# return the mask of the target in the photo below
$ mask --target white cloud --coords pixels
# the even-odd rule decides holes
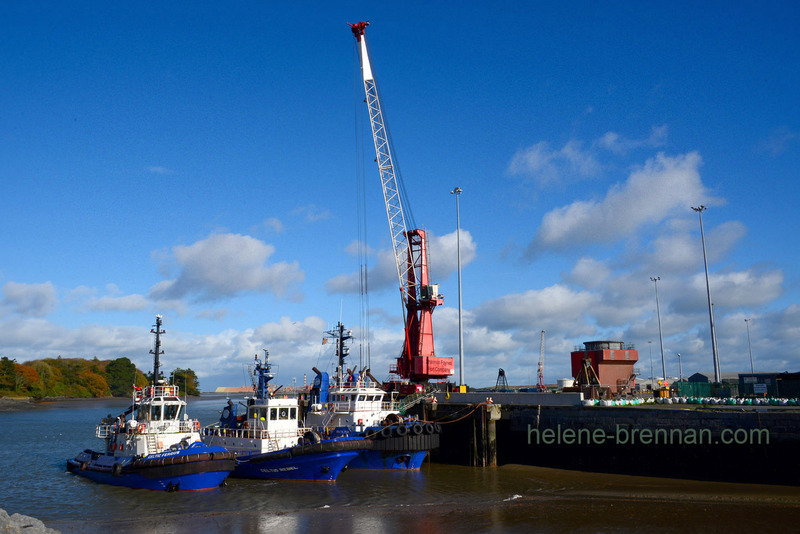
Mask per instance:
[[[192,297],[199,301],[211,301],[234,296],[246,292],[270,292],[282,297],[294,285],[302,281],[304,276],[297,263],[268,263],[268,259],[274,252],[274,247],[252,237],[238,234],[214,234],[189,246],[175,246],[172,251],[174,262],[180,271],[176,278],[160,282],[151,288],[150,297],[157,300],[175,298]]]
[[[150,303],[148,299],[142,295],[135,294],[119,297],[109,296],[97,298],[90,298],[84,305],[84,309],[95,311],[138,311],[146,309]]]
[[[201,310],[196,313],[196,317],[199,318],[208,319],[216,321],[222,321],[227,317],[229,313],[229,309],[204,309],[206,310]]]
[[[476,324],[485,325],[494,329],[545,329],[554,325],[563,330],[567,324],[578,324],[581,318],[599,302],[600,295],[586,291],[575,291],[561,284],[557,284],[540,290],[529,290],[519,294],[511,294],[485,302],[474,310]]]
[[[624,155],[633,150],[644,147],[659,147],[665,144],[668,132],[667,124],[656,127],[654,126],[649,137],[644,139],[628,139],[614,132],[609,131],[600,138],[597,143],[598,146],[618,155]]]
[[[650,262],[659,274],[678,273],[683,273],[696,270],[702,263],[702,252],[699,238],[687,233],[677,233],[657,236],[652,242],[653,254]]]
[[[0,337],[3,341],[2,352],[21,361],[56,357],[60,355],[65,358],[76,357],[90,359],[96,356],[101,359],[138,354],[146,354],[151,342],[148,338],[150,329],[138,329],[121,326],[87,325],[72,329],[61,326],[40,318],[18,318],[8,321],[0,322]]]
[[[7,282],[3,287],[3,296],[2,303],[3,307],[8,309],[12,312],[24,316],[41,317],[50,313],[56,309],[58,303],[58,299],[56,290],[52,283],[48,282],[37,284],[28,284],[11,282]]]
[[[426,244],[428,252],[430,282],[434,283],[447,277],[457,270],[457,251],[458,247],[456,231],[439,237],[428,231],[426,235]],[[370,291],[399,287],[395,256],[391,250],[386,249],[375,252],[370,251],[376,259],[368,271],[368,283]],[[326,289],[328,293],[356,293],[360,291],[361,283],[359,273],[339,274],[326,282]],[[476,245],[469,231],[462,229],[460,237],[461,258],[462,268],[475,259],[476,255]],[[357,243],[353,243],[347,247],[349,252],[353,253]]]
[[[296,208],[290,213],[301,216],[308,222],[318,222],[318,221],[330,219],[332,215],[328,209],[319,207],[313,204],[309,205]]]
[[[429,240],[429,259],[431,275],[437,279],[444,279],[457,271],[458,263],[459,235],[454,230],[453,232],[440,236],[428,232]],[[472,262],[477,256],[477,246],[470,232],[462,228],[460,234],[460,251],[462,268]],[[434,284],[437,280],[431,280]]]
[[[581,286],[591,289],[596,287],[603,283],[606,278],[610,275],[611,271],[604,261],[586,257],[582,257],[576,263],[569,275],[568,279],[572,282]]]
[[[367,283],[370,291],[377,291],[392,287],[399,287],[395,257],[392,251],[385,249],[376,252],[373,256],[377,256],[367,271]],[[353,273],[337,275],[325,282],[326,291],[330,294],[347,293],[359,293],[361,289],[361,276],[359,272]]]
[[[706,247],[708,260],[712,263],[726,257],[740,240],[746,235],[747,231],[746,227],[739,221],[727,221],[716,226],[706,233]],[[702,254],[702,245],[696,248],[701,258]],[[707,222],[707,217],[704,217],[704,222]],[[696,236],[696,244],[698,238]]]
[[[584,149],[582,142],[575,140],[570,140],[561,149],[553,150],[547,142],[543,141],[521,150],[517,151],[508,167],[508,172],[512,175],[527,175],[533,177],[539,184],[546,184],[560,181],[575,176],[583,178],[594,176],[600,172],[601,166],[594,154],[592,149]]]
[[[268,218],[261,223],[261,228],[267,231],[272,233],[279,234],[283,232],[284,226],[282,222],[277,218],[272,217]]]
[[[514,176],[530,176],[540,185],[562,182],[570,182],[600,175],[604,167],[600,160],[604,150],[618,156],[623,156],[636,149],[647,147],[659,147],[665,144],[668,132],[667,125],[653,126],[649,137],[642,139],[632,139],[626,138],[615,132],[610,131],[586,147],[581,140],[571,139],[559,149],[553,149],[548,142],[542,141],[520,150],[515,153],[508,167],[508,173]]]
[[[528,249],[529,255],[548,249],[560,249],[592,243],[606,243],[630,236],[642,225],[659,223],[676,210],[685,210],[699,201],[704,201],[708,198],[698,171],[702,159],[697,153],[693,152],[682,156],[670,157],[660,153],[655,158],[648,160],[642,168],[635,170],[624,184],[611,188],[602,201],[577,201],[569,205],[551,211],[544,216],[540,227]]]
[[[780,155],[800,140],[800,133],[791,130],[785,127],[774,130],[767,139],[760,143],[758,150],[761,152],[768,153],[774,157]]]
[[[778,270],[760,272],[755,269],[750,269],[745,271],[722,273],[711,273],[709,280],[712,290],[712,299],[715,308],[734,308],[745,307],[754,308],[765,305],[779,297],[783,292],[782,286],[784,279],[783,273]],[[693,286],[697,289],[705,289],[705,278],[704,273],[693,278]]]

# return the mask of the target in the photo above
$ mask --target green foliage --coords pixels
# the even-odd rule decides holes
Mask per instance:
[[[148,385],[149,384],[148,375],[137,369],[136,372],[136,383],[135,381],[136,386],[143,387]]]
[[[113,396],[126,396],[130,394],[131,386],[137,383],[138,372],[133,363],[127,357],[122,357],[108,363],[105,370],[105,374],[106,380]]]
[[[92,371],[92,365],[89,369],[85,370],[80,373],[81,381],[81,385],[88,390],[92,397],[101,397],[110,395],[110,390],[105,378],[99,374]]]
[[[5,356],[0,359],[0,392],[9,392],[13,391],[15,385],[16,375],[15,367],[16,361]]]
[[[3,356],[0,360],[0,395],[43,397],[105,397],[110,395],[125,396],[130,394],[132,383],[141,386],[147,385],[147,377],[127,358],[119,358],[112,361],[94,359],[90,361],[78,358],[72,359],[59,357],[33,361],[20,364],[13,360]]]
[[[15,364],[15,384],[14,391],[21,394],[26,395],[30,394],[36,386],[39,381],[38,373],[29,365]]]
[[[196,396],[200,396],[199,385],[199,381],[194,371],[189,368],[185,370],[178,368],[173,371],[171,383],[175,385],[180,386],[187,395]]]

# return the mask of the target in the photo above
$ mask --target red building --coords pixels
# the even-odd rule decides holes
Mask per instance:
[[[634,349],[633,345],[626,345],[621,341],[592,341],[584,343],[584,349],[571,352],[571,364],[573,377],[578,377],[584,368],[583,359],[587,360],[596,375],[601,387],[608,387],[612,395],[617,395],[631,390],[635,385],[635,379],[634,366],[638,360],[638,351]]]

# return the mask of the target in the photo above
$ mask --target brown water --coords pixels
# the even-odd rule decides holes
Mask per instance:
[[[176,502],[175,496],[146,492],[127,492],[139,505],[140,516],[105,520],[51,522],[47,524],[64,532],[177,533],[206,532],[343,532],[415,532],[436,533],[487,532],[795,532],[800,515],[800,488],[788,487],[688,481],[586,473],[522,466],[476,469],[456,466],[428,465],[420,473],[391,473],[368,471],[346,471],[335,484],[286,483],[232,480],[228,486],[204,501],[202,508],[188,514],[184,507],[190,502]],[[147,515],[148,501],[161,501],[154,515]],[[172,514],[163,501],[171,500],[175,510]]]
[[[0,508],[42,519],[48,526],[65,532],[96,533],[177,533],[222,532],[226,533],[357,532],[397,533],[540,532],[794,532],[800,519],[800,487],[706,482],[587,473],[514,465],[483,469],[427,463],[420,472],[345,471],[335,483],[280,482],[230,479],[226,487],[211,491],[166,493],[118,488],[98,484],[65,472],[65,460],[84,448],[95,446],[94,425],[107,412],[117,413],[119,401],[104,403],[61,403],[42,409],[0,414],[0,467],[4,476],[0,489]],[[189,412],[204,424],[214,421],[223,403],[214,398],[193,402]]]

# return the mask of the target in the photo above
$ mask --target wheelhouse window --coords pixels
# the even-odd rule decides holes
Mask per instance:
[[[155,406],[145,405],[140,405],[137,410],[136,415],[136,419],[140,421],[156,421],[161,420],[162,416],[161,409],[160,405]]]
[[[179,419],[182,413],[182,406],[178,404],[169,404],[164,406],[164,420],[175,420]]]
[[[162,407],[161,405],[151,406],[150,417],[152,421],[158,421],[162,420]]]

